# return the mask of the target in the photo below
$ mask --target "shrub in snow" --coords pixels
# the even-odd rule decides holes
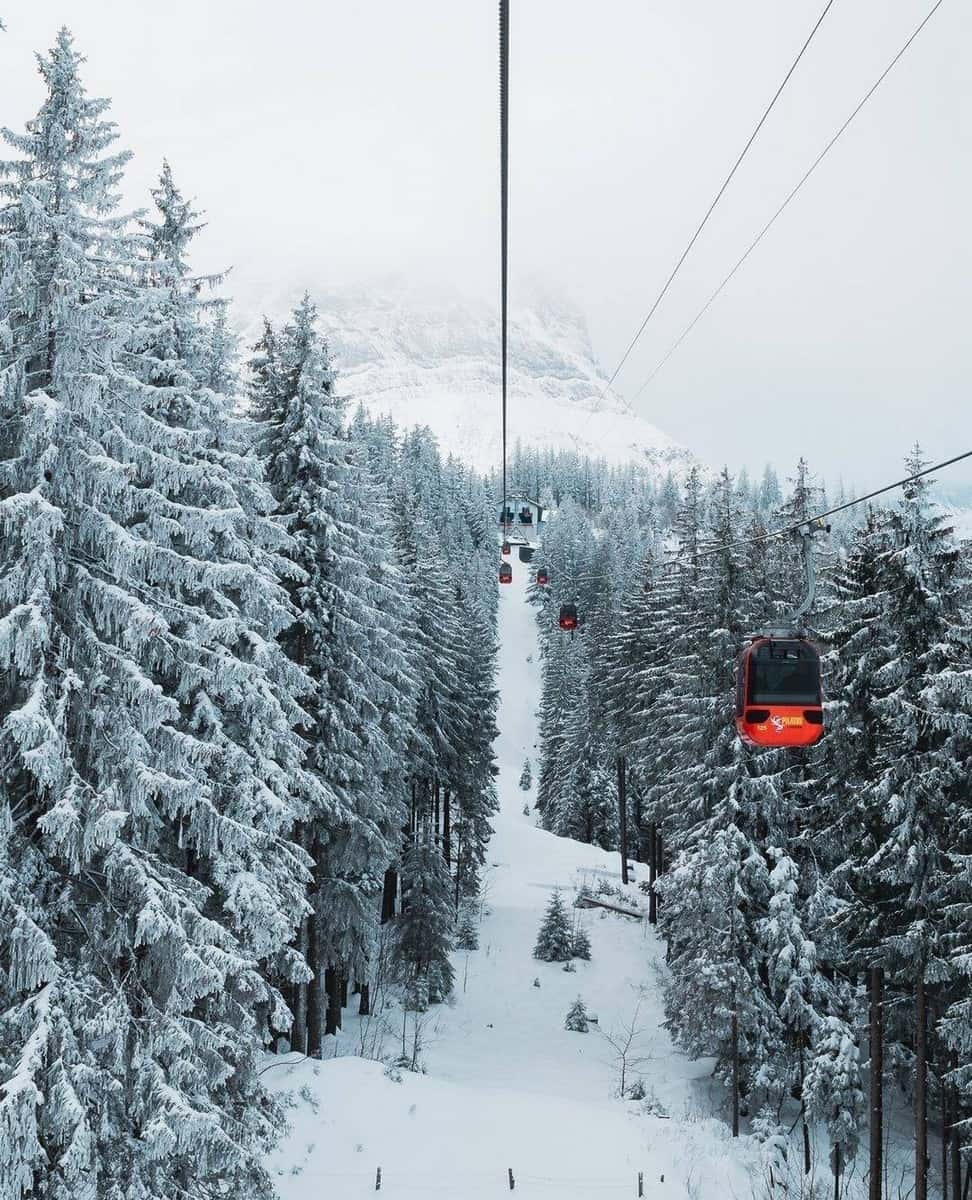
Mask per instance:
[[[478,935],[478,923],[474,906],[468,903],[462,906],[456,937],[457,948],[464,950],[475,950],[479,948]]]
[[[601,878],[598,882],[597,887],[597,896],[612,896],[616,895],[614,886],[605,878]]]
[[[589,937],[586,931],[582,928],[578,928],[574,934],[572,940],[572,952],[574,957],[582,960],[589,961],[591,957],[591,945]]]
[[[646,1090],[646,1086],[643,1080],[639,1078],[627,1087],[625,1094],[627,1099],[640,1101],[645,1099],[647,1094]]]
[[[576,968],[574,964],[570,959],[563,964],[563,970],[568,973],[576,973]]]
[[[430,987],[429,980],[423,976],[414,976],[407,981],[403,998],[403,1006],[405,1010],[413,1012],[426,1012],[430,1002]]]
[[[569,918],[559,891],[554,891],[539,931],[534,951],[534,957],[543,961],[554,962],[568,962],[572,955],[572,936]]]
[[[525,791],[529,790],[532,784],[532,773],[529,759],[525,759],[519,780],[519,787]]]
[[[530,813],[529,803],[525,802],[522,809],[522,814],[529,817]]]
[[[448,981],[444,978],[441,963],[435,962],[429,967],[428,982],[428,998],[430,1003],[440,1003],[451,993],[451,973]]]
[[[574,900],[574,907],[578,907],[582,906],[584,902],[592,898],[592,893],[588,884],[584,882],[577,891]]]
[[[579,995],[573,1003],[565,1018],[565,1027],[568,1031],[587,1033],[589,1028],[587,1009],[582,999]]]
[[[536,988],[540,988],[541,984],[539,978],[535,977],[532,985]]]

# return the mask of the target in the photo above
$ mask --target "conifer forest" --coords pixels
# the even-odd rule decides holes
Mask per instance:
[[[480,353],[495,374],[487,432],[474,402],[439,417],[407,370],[452,368],[435,327],[420,346],[386,331],[395,417],[362,385],[379,343],[305,283],[249,318],[232,299],[234,274],[195,266],[201,232],[219,219],[167,159],[138,205],[128,204],[131,157],[111,103],[90,91],[86,47],[65,27],[36,58],[39,107],[25,113],[4,99],[0,161],[0,1200],[346,1200],[359,1196],[646,1196],[661,1200],[969,1200],[972,1142],[972,520],[946,488],[970,426],[943,449],[904,424],[895,470],[871,490],[838,483],[800,447],[770,463],[754,424],[749,468],[712,466],[662,435],[641,454],[517,436],[514,374],[507,450],[506,145],[503,141],[502,456],[491,451],[500,421],[499,324],[474,325],[444,390],[475,389]],[[567,319],[538,310],[519,331],[536,365],[515,364],[560,423],[575,419],[558,388],[587,353],[586,387],[607,396],[610,381]],[[815,671],[810,699],[758,695],[759,644]],[[458,450],[453,433],[489,447],[485,464]],[[506,80],[509,4],[501,12],[501,89]],[[805,741],[762,740],[792,726],[808,730]]]

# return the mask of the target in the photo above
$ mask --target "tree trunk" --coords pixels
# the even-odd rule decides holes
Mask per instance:
[[[952,1181],[953,1200],[961,1200],[961,1189],[962,1179],[961,1140],[958,1127],[961,1117],[959,1102],[959,1092],[957,1087],[953,1085],[950,1089],[951,1099],[951,1117],[953,1125],[950,1141],[950,1154]],[[953,1050],[952,1057],[952,1070],[956,1069],[958,1065],[958,1055]]]
[[[447,865],[451,867],[451,808],[450,793],[448,788],[444,789],[443,804],[442,847],[443,856]]]
[[[385,924],[395,918],[395,905],[398,886],[398,876],[396,868],[392,866],[385,871],[383,888],[381,914],[381,923]]]
[[[915,1200],[927,1200],[927,1096],[926,998],[923,971],[919,966],[920,973],[915,986],[915,1194]]]
[[[330,965],[326,970],[324,975],[327,1000],[325,1031],[325,1036],[336,1035],[341,1028],[342,1023],[341,1002],[341,981],[337,971]]]
[[[657,904],[655,886],[657,875],[657,854],[656,850],[657,832],[657,826],[655,822],[649,823],[648,848],[649,870],[649,923],[653,925],[657,923]]]
[[[434,802],[433,806],[434,836],[433,840],[435,845],[440,845],[440,815],[441,811],[440,798],[440,784],[436,778],[433,782],[433,788]]]
[[[309,964],[314,972],[314,977],[308,986],[308,1017],[307,1054],[312,1057],[321,1058],[322,1054],[324,1019],[324,984],[320,950],[319,923],[316,915],[312,915],[308,920],[310,953]]]
[[[359,998],[359,1007],[358,1012],[359,1016],[366,1016],[370,1015],[370,987],[368,983],[363,983],[360,985]]]
[[[622,884],[627,885],[629,881],[628,874],[627,811],[626,780],[626,765],[624,755],[619,755],[617,761],[617,778],[619,813],[619,824]]]
[[[341,1007],[343,1008],[348,1006],[348,981],[346,976],[342,975],[340,978],[340,987]]]
[[[457,915],[459,911],[461,898],[462,853],[461,855],[462,847],[461,826],[457,839],[456,862],[455,895],[455,909]]]
[[[655,839],[656,861],[656,880],[663,872],[664,866],[663,834],[661,828],[656,828]],[[660,903],[660,897],[656,897],[655,903],[656,909],[656,920],[657,918],[657,908]]]
[[[871,967],[870,972],[870,1010],[869,1014],[870,1088],[869,1154],[869,1181],[868,1200],[882,1200],[883,1182],[883,967]]]
[[[739,1110],[740,1106],[739,1085],[739,1053],[738,1030],[738,1014],[734,994],[731,1022],[732,1070],[732,1138],[739,1138]]]
[[[840,1188],[842,1169],[842,1153],[840,1144],[836,1144],[833,1149],[833,1165],[834,1187],[834,1200],[840,1200]]]
[[[308,983],[302,982],[297,984],[294,990],[294,1007],[293,1022],[290,1041],[293,1050],[302,1053],[307,1054],[308,1012]],[[309,962],[309,918],[305,916],[301,922],[298,938],[298,948],[305,962]]]
[[[807,1122],[804,1095],[805,1071],[805,1047],[801,1043],[800,1052],[800,1105],[803,1133],[804,1159],[804,1174],[809,1176],[812,1166],[810,1137]]]
[[[947,1053],[944,1046],[940,1046],[939,1070],[941,1115],[942,1122],[941,1143],[941,1193],[943,1200],[948,1200],[950,1130],[952,1118],[951,1111],[951,1090],[945,1078],[948,1069],[947,1062]],[[935,1023],[933,1016],[933,1028]]]

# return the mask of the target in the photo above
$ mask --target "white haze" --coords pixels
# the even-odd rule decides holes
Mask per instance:
[[[394,276],[495,298],[497,273],[496,5],[490,0],[373,0],[369,4],[174,0],[162,7],[102,0],[15,0],[2,11],[9,32],[0,36],[0,122],[20,128],[42,98],[31,51],[48,48],[62,22],[74,29],[92,93],[110,95],[124,143],[135,151],[126,198],[141,205],[164,155],[209,216],[197,253],[201,267],[234,266],[230,287],[247,318],[282,286],[319,291]],[[970,309],[972,305],[972,77],[968,70],[972,10],[961,0],[948,0],[779,223],[638,403],[639,413],[709,462],[757,468],[769,458],[785,469],[802,451],[825,476],[865,486],[897,472],[903,452],[917,438],[935,458],[972,446]],[[824,3],[820,0],[657,1],[512,0],[512,304],[533,279],[561,289],[586,310],[601,366],[610,372]],[[837,0],[763,133],[618,383],[630,396],[930,7],[930,0]],[[972,483],[972,468],[954,474],[955,484]]]

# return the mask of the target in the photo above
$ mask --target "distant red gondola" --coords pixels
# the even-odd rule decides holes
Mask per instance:
[[[509,542],[503,541],[501,548],[501,552],[503,556],[509,556],[511,553],[511,546]]]
[[[536,575],[536,583],[540,586],[547,586],[549,582],[549,576],[547,571],[543,568],[538,568]]]
[[[558,621],[559,627],[563,630],[572,632],[578,628],[579,624],[577,609],[575,605],[571,604],[564,604],[560,609]]]
[[[753,747],[803,747],[816,743],[824,733],[820,661],[816,647],[806,638],[792,635],[784,637],[759,635],[741,652],[738,659],[735,713],[738,733],[744,742]]]
[[[499,580],[500,584],[508,584],[512,583],[513,576],[512,567],[509,563],[501,563],[499,569]]]

